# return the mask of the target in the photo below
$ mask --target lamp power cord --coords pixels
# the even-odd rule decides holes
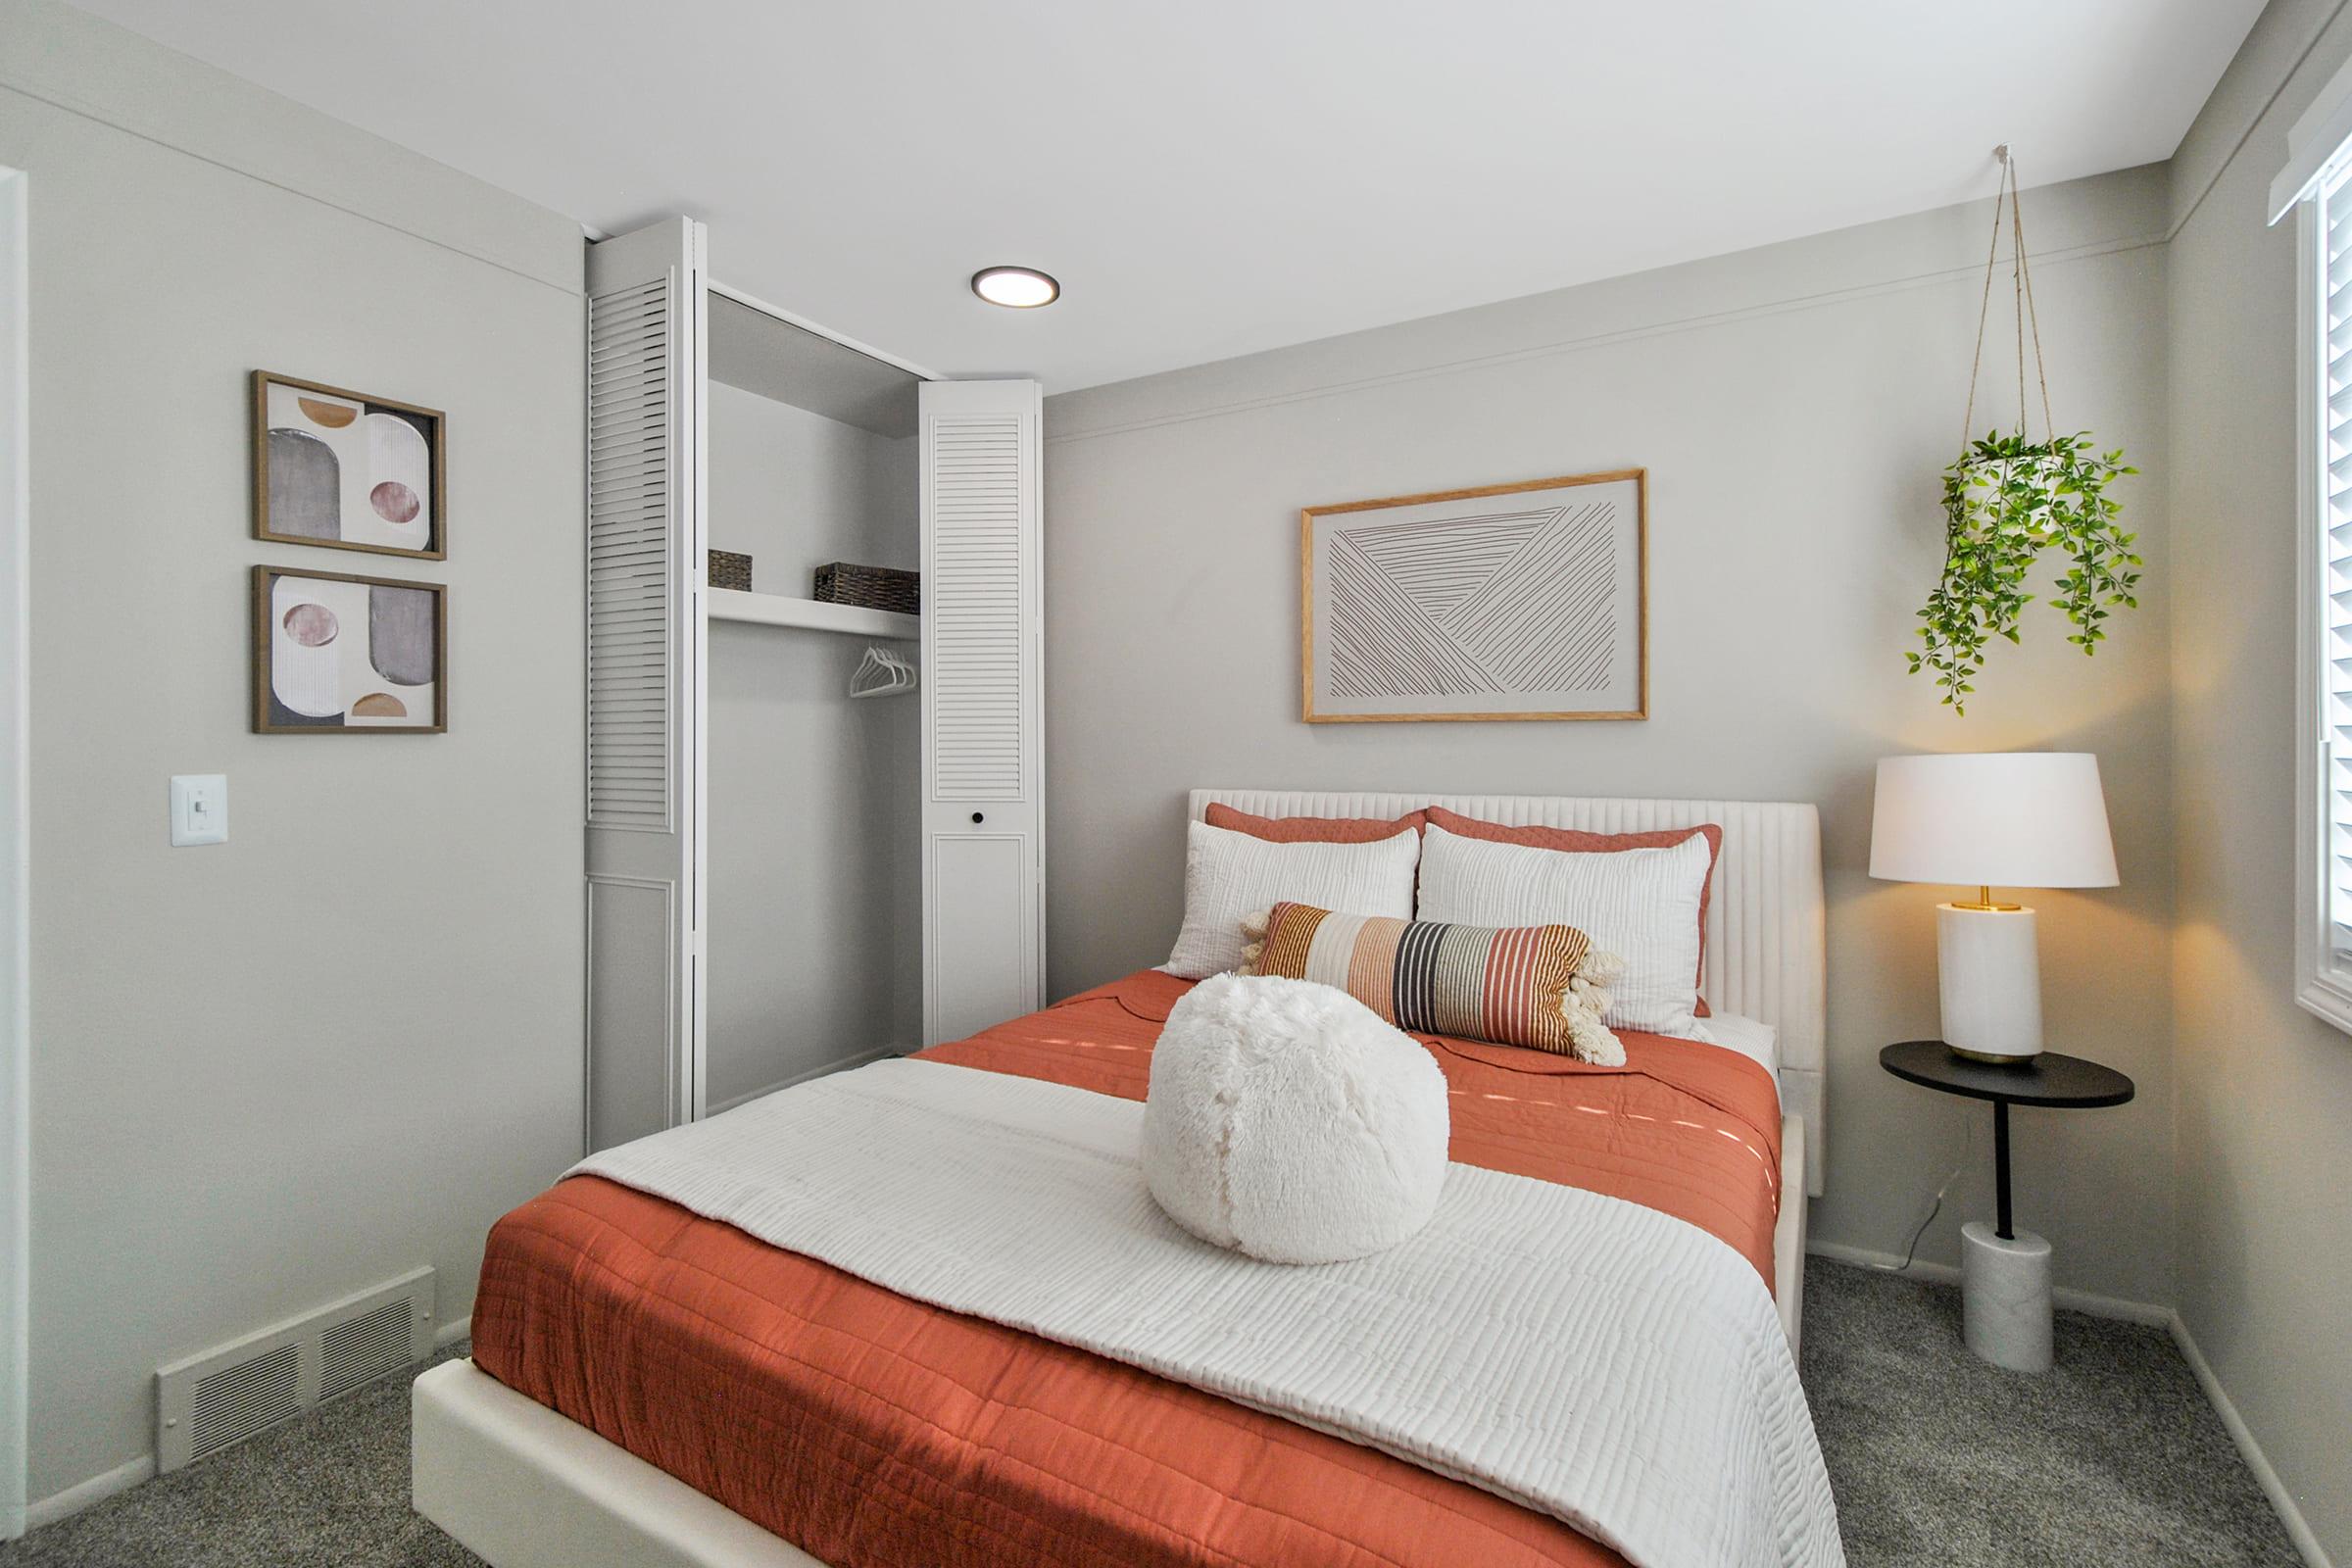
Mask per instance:
[[[1936,1191],[1930,1211],[1913,1232],[1900,1264],[1873,1263],[1869,1267],[1881,1272],[1906,1273],[1915,1261],[1916,1249],[1925,1232],[1940,1211],[1949,1189],[1966,1167],[1962,1165],[1955,1167]]]
[[[1964,1148],[1961,1161],[1936,1189],[1931,1208],[1913,1232],[1901,1262],[1897,1264],[1874,1263],[1867,1265],[1876,1271],[1893,1274],[1907,1273],[1915,1259],[1916,1250],[1926,1230],[1938,1215],[1950,1189],[1968,1167],[1973,1155],[1975,1136],[1973,1122],[1963,1121]]]

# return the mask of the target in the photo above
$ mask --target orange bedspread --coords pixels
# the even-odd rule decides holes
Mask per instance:
[[[925,1306],[648,1196],[586,1176],[566,1181],[504,1217],[490,1236],[473,1319],[473,1360],[492,1376],[612,1441],[838,1568],[1024,1568],[1028,1565],[1620,1564],[1621,1558],[1559,1522],[1402,1461],[1022,1332]],[[1511,1048],[1431,1041],[1451,1089],[1453,1159],[1620,1196],[1698,1224],[1741,1250],[1770,1282],[1780,1146],[1777,1095],[1764,1069],[1728,1050],[1627,1034],[1628,1066],[1609,1070]],[[1189,983],[1147,971],[925,1055],[1141,1100],[1159,1024]]]

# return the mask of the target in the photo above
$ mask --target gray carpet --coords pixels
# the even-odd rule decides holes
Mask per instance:
[[[2176,1348],[2161,1330],[2060,1313],[2055,1372],[2034,1379],[1980,1363],[1960,1343],[1955,1290],[1814,1259],[1808,1265],[1803,1369],[1853,1568],[2297,1568],[2300,1560]],[[479,1562],[407,1508],[407,1378],[395,1377],[227,1452],[118,1496],[0,1550],[4,1568],[266,1568],[341,1564],[362,1568],[455,1568]]]
[[[2040,1377],[2008,1372],[1977,1359],[1961,1342],[1957,1289],[1813,1259],[1808,1260],[1801,1371],[1835,1491],[1848,1558],[1854,1568],[2212,1568],[2217,1565],[2300,1568],[2301,1558],[2166,1331],[2061,1311],[2055,1319],[2055,1369]]]

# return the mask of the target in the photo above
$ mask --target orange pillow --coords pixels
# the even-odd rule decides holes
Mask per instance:
[[[1427,824],[1427,812],[1415,811],[1394,820],[1299,816],[1277,818],[1250,814],[1218,803],[1207,806],[1204,819],[1209,826],[1243,833],[1269,842],[1367,843],[1390,839],[1408,827],[1417,833]]]
[[[1578,853],[1611,853],[1625,850],[1677,847],[1695,833],[1706,837],[1710,854],[1707,879],[1702,885],[1699,906],[1699,982],[1703,984],[1704,923],[1711,895],[1712,873],[1721,852],[1723,831],[1719,824],[1708,823],[1693,827],[1610,834],[1537,825],[1512,826],[1469,818],[1434,805],[1421,813],[1426,820],[1454,835],[1536,848]],[[1692,1009],[1698,1018],[1712,1015],[1702,996]],[[1398,830],[1401,823],[1387,826],[1390,836]]]

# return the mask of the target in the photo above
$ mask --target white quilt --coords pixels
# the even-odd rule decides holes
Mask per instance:
[[[660,1197],[915,1299],[1072,1345],[1393,1454],[1562,1519],[1644,1568],[1842,1564],[1833,1497],[1789,1348],[1764,1283],[1736,1250],[1682,1220],[1593,1193],[1455,1163],[1433,1222],[1411,1241],[1364,1260],[1307,1267],[1262,1263],[1195,1240],[1155,1207],[1137,1164],[1143,1104],[1054,1084],[927,1061],[889,1060],[775,1094],[722,1115],[607,1151],[573,1167]]]

